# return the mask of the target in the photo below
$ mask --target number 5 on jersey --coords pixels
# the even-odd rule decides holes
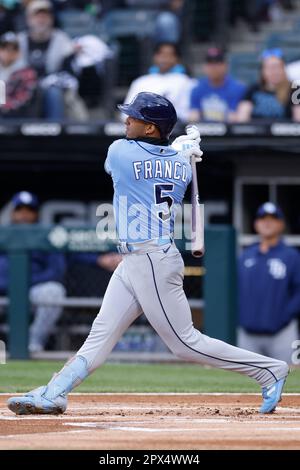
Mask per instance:
[[[161,206],[161,210],[157,211],[157,216],[163,221],[170,219],[171,215],[171,210],[174,200],[170,194],[174,189],[174,184],[170,183],[164,183],[160,184],[154,184],[154,191],[155,205]],[[167,203],[167,208],[165,203]],[[164,204],[164,206],[161,205]]]

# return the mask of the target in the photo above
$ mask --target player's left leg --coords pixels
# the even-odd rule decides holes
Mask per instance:
[[[288,367],[286,363],[242,349],[236,347],[219,340],[204,335],[193,327],[190,308],[183,290],[183,277],[184,265],[180,254],[174,245],[166,253],[162,250],[146,254],[133,254],[127,255],[124,261],[137,298],[142,307],[145,314],[152,325],[171,350],[177,355],[187,360],[245,374],[254,379],[266,390],[275,385],[275,394],[271,397],[277,402],[280,398],[281,391],[288,372]],[[274,405],[269,403],[268,409]]]
[[[118,340],[130,325],[142,312],[141,308],[132,292],[131,287],[126,281],[121,263],[112,276],[106,292],[103,301],[100,311],[93,324],[89,335],[85,342],[74,357],[68,361],[61,371],[54,376],[46,386],[42,386],[32,391],[21,397],[13,397],[8,400],[8,407],[17,414],[56,414],[63,413],[67,408],[67,394],[82,382],[82,381],[104,362]]]
[[[30,328],[29,345],[29,352],[36,352],[44,349],[47,340],[54,326],[62,313],[63,309],[59,304],[64,300],[66,292],[64,286],[57,282],[45,282],[31,287],[29,294],[30,301],[35,309],[34,316],[34,320]]]

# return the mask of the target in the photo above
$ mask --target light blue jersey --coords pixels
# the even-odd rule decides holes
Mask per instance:
[[[118,237],[123,242],[134,243],[156,239],[167,239],[173,237],[176,206],[181,205],[185,193],[192,176],[190,163],[182,156],[169,146],[157,145],[142,141],[121,139],[114,142],[109,148],[105,166],[106,172],[112,176],[114,188],[114,207]]]

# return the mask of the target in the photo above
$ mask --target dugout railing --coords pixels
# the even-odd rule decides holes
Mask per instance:
[[[29,355],[28,348],[28,337],[30,312],[29,295],[29,259],[31,250],[50,251],[56,250],[66,252],[104,252],[116,250],[116,244],[110,241],[99,239],[96,234],[95,228],[71,228],[67,229],[61,226],[42,227],[38,226],[8,226],[0,228],[0,253],[6,253],[9,259],[9,285],[7,297],[0,297],[0,307],[6,307],[7,311],[8,354],[12,358],[26,359]],[[194,299],[190,299],[191,308],[204,305],[204,332],[209,335],[228,342],[235,343],[236,316],[236,238],[234,229],[230,226],[216,226],[208,226],[205,233],[206,251],[203,262],[205,273],[203,281],[203,299]],[[101,304],[102,298],[72,296],[65,299],[59,304],[64,307],[97,307]],[[184,252],[186,248],[185,240],[175,240],[180,251]]]

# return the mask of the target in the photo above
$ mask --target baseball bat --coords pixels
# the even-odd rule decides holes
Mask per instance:
[[[198,184],[197,177],[197,171],[195,157],[192,156],[191,160],[192,174],[192,181],[191,198],[192,210],[191,233],[191,247],[192,255],[197,258],[202,257],[205,251],[204,236],[204,207],[200,203]]]

